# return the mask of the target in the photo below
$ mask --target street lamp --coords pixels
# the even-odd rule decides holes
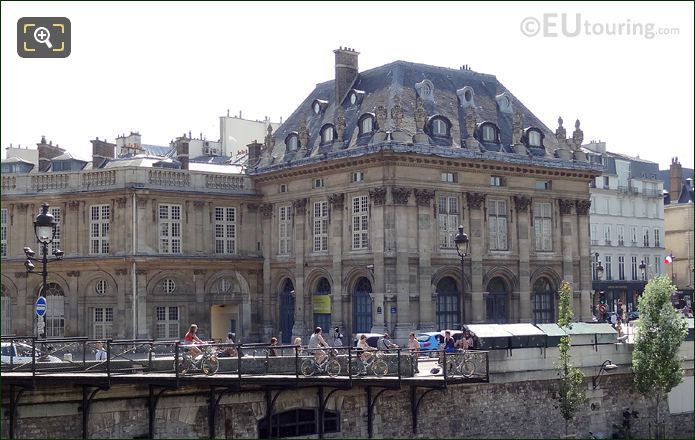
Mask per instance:
[[[47,266],[49,262],[48,257],[48,247],[55,237],[57,227],[57,223],[53,215],[49,211],[49,204],[44,202],[41,207],[41,211],[37,216],[34,222],[35,235],[42,248],[40,259],[35,257],[35,252],[29,247],[24,247],[23,250],[27,258],[24,264],[27,272],[42,276],[42,288],[38,296],[45,295],[47,290],[47,279],[48,275]],[[56,249],[53,253],[55,259],[51,261],[61,260],[64,255],[63,251]],[[41,273],[34,272],[35,268],[34,261],[41,261],[42,265],[42,269]],[[37,335],[41,336],[38,323],[42,321],[43,317],[37,319]]]
[[[464,285],[465,287],[464,266],[464,258],[469,255],[469,246],[470,244],[468,236],[464,231],[462,224],[458,228],[458,232],[454,238],[455,243],[457,252],[460,257],[461,265],[461,291],[462,311],[461,315],[464,322],[465,320],[465,292]]]
[[[612,370],[618,368],[618,366],[614,364],[613,364],[611,360],[607,360],[603,362],[601,366],[598,374],[592,378],[592,381],[593,389],[596,389],[599,385],[601,375],[606,371]]]

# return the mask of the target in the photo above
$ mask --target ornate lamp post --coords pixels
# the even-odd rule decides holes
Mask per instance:
[[[457,252],[460,257],[461,265],[461,291],[462,311],[461,315],[464,322],[465,320],[465,291],[464,287],[465,283],[464,270],[464,258],[469,255],[469,246],[470,244],[468,236],[464,231],[462,224],[458,228],[458,232],[455,237],[454,240],[456,247]]]
[[[604,372],[618,368],[618,366],[614,364],[613,364],[611,360],[607,360],[603,362],[597,375],[592,378],[592,381],[593,389],[595,389],[599,386],[600,380],[601,377]]]
[[[54,240],[56,232],[57,224],[53,215],[49,213],[49,204],[44,202],[41,207],[41,211],[37,216],[34,222],[35,235],[42,248],[41,251],[41,259],[35,258],[35,252],[29,247],[24,247],[24,251],[27,259],[24,264],[27,272],[42,276],[42,288],[38,296],[45,295],[47,290],[47,279],[48,275],[47,266],[49,262],[48,257],[48,246]],[[53,253],[55,259],[51,261],[62,260],[64,252],[57,248]],[[37,317],[37,336],[40,337],[43,332],[39,330],[43,326],[38,323],[43,323],[43,317]],[[41,273],[34,272],[35,268],[33,261],[41,261],[42,265],[42,269]]]

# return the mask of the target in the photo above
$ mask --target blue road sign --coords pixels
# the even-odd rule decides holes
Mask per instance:
[[[36,314],[38,317],[42,317],[45,315],[47,307],[46,298],[42,296],[39,296],[35,304]]]

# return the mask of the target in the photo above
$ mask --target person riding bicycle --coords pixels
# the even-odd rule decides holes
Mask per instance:
[[[398,348],[398,345],[397,345],[390,340],[388,333],[384,333],[382,337],[377,340],[377,349],[386,351],[390,349],[394,349]]]
[[[189,329],[184,338],[185,345],[185,349],[192,358],[194,359],[203,352],[194,345],[199,344],[205,344],[197,335],[198,326],[192,323]]]
[[[313,334],[311,335],[308,346],[309,352],[314,354],[314,358],[316,363],[320,365],[326,357],[326,353],[319,348],[324,347],[328,348],[329,344],[325,340],[322,335],[322,331],[321,327],[316,327]]]
[[[372,356],[372,353],[368,353],[371,351],[376,351],[377,349],[368,345],[366,335],[362,334],[357,344],[357,349],[361,351],[360,357],[363,362],[367,362]]]

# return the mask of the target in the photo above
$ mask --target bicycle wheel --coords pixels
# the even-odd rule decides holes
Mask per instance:
[[[177,360],[176,358],[174,362],[174,367],[175,371],[178,371],[179,375],[183,375],[187,373],[187,372],[191,366],[191,362],[189,358],[180,356]]]
[[[383,376],[387,374],[389,369],[387,362],[382,359],[376,359],[372,365],[372,369],[375,375],[379,377]]]
[[[326,371],[330,377],[334,377],[340,374],[341,370],[341,366],[338,360],[334,359],[329,359],[326,367]]]
[[[447,358],[446,365],[446,373],[448,377],[454,376],[461,373],[458,372],[458,363],[456,359],[452,356],[448,356]]]
[[[218,371],[219,367],[219,362],[216,356],[212,356],[205,359],[201,362],[201,369],[205,375],[214,375]]]
[[[464,377],[469,378],[473,376],[475,372],[475,364],[474,359],[471,357],[473,356],[465,355],[460,369]]]
[[[313,359],[305,359],[302,363],[300,367],[300,372],[305,376],[312,376],[315,372],[315,363]]]
[[[363,369],[363,365],[360,359],[356,358],[352,358],[350,363],[349,370],[350,374],[353,375],[357,375],[361,373]]]

